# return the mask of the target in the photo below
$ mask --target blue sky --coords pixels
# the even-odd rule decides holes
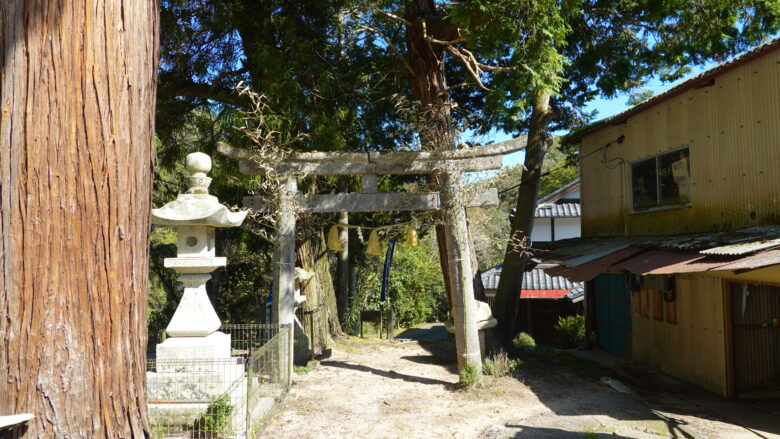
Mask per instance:
[[[627,103],[630,96],[629,92],[610,99],[606,99],[600,98],[593,101],[585,107],[586,111],[598,110],[596,120],[613,116],[631,107]],[[663,92],[688,79],[714,67],[717,63],[712,62],[703,66],[694,67],[690,73],[683,78],[677,81],[669,83],[663,83],[657,80],[649,82],[643,87],[643,90],[651,90],[654,96]],[[521,164],[524,158],[524,151],[515,153],[504,156],[503,167],[509,167]],[[499,142],[513,137],[503,132],[497,132],[479,139],[485,144]],[[567,134],[564,132],[554,134],[559,135]]]

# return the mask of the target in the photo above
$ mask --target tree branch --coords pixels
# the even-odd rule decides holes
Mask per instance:
[[[460,60],[462,64],[476,82],[479,87],[484,90],[489,91],[489,90],[484,84],[481,79],[480,74],[478,67],[475,69],[469,59],[468,59],[462,54],[460,52],[456,46],[447,46],[446,48],[447,52]]]
[[[399,50],[385,34],[379,30],[370,26],[359,24],[359,28],[366,30],[379,35],[397,56],[404,66],[409,72],[412,77],[414,77],[415,73],[411,66],[409,62],[402,54]]]
[[[163,77],[157,89],[157,95],[163,97],[178,97],[182,96],[197,97],[216,101],[223,104],[232,105],[244,108],[251,108],[251,100],[244,96],[239,95],[236,91],[228,88],[209,84],[183,80],[171,81],[167,81]]]
[[[398,22],[400,22],[407,26],[412,26],[412,23],[402,17],[399,16],[382,10],[378,8],[373,8],[373,11],[379,14]]]

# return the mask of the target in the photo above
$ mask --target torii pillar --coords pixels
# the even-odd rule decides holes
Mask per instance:
[[[272,305],[274,320],[280,328],[284,327],[288,328],[286,340],[281,340],[280,349],[281,356],[284,360],[284,365],[287,369],[284,374],[289,383],[292,375],[294,355],[294,299],[295,291],[294,287],[296,255],[295,235],[296,221],[297,181],[295,177],[288,177],[281,189],[279,212],[277,220],[277,237],[274,249],[273,262],[273,286],[272,291],[273,301]]]

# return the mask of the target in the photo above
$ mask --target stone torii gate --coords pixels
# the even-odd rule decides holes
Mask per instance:
[[[323,152],[293,153],[275,165],[275,170],[283,179],[277,222],[277,238],[274,254],[273,295],[273,311],[277,324],[292,324],[294,319],[295,233],[297,212],[305,211],[317,213],[340,212],[442,210],[446,226],[446,242],[452,291],[452,309],[459,371],[469,366],[481,372],[481,356],[473,284],[473,273],[470,257],[471,250],[467,227],[466,207],[498,205],[497,191],[494,187],[469,196],[463,191],[462,173],[500,169],[503,155],[525,148],[525,137],[486,146],[434,152],[418,151],[381,153],[377,152],[359,153]],[[305,175],[360,175],[362,179],[362,193],[316,194],[308,198],[298,193],[297,178]],[[439,174],[441,184],[440,192],[414,193],[383,193],[377,191],[376,177],[383,174]],[[238,160],[241,173],[255,175],[264,175],[263,167],[258,166],[251,151],[220,144],[217,150],[224,155]],[[244,198],[244,206],[268,212],[268,203],[262,197],[248,196]],[[293,336],[291,330],[288,353],[292,351]],[[287,359],[292,364],[292,354]]]

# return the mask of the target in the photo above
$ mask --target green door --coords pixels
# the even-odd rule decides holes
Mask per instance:
[[[595,297],[595,316],[598,344],[602,349],[620,356],[625,356],[626,343],[630,335],[631,325],[631,300],[630,291],[626,284],[626,279],[624,275],[610,274],[601,274],[593,280],[593,293]]]

